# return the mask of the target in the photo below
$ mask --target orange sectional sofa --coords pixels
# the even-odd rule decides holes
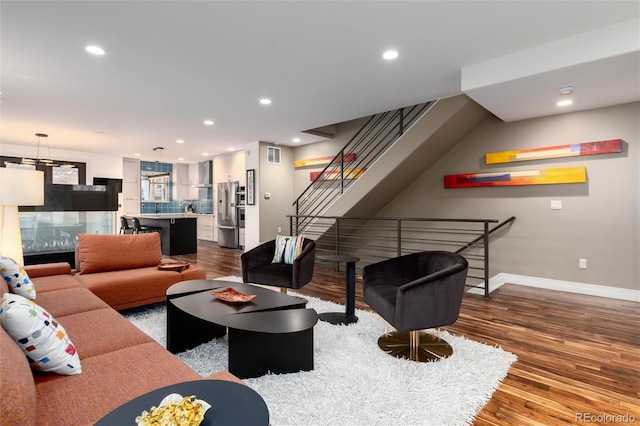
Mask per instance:
[[[202,379],[199,375],[147,335],[134,326],[112,307],[136,306],[164,299],[165,291],[150,291],[151,282],[162,288],[168,285],[167,275],[178,281],[189,279],[177,272],[159,271],[150,266],[120,270],[85,272],[73,273],[68,263],[26,266],[25,270],[35,285],[36,295],[34,302],[47,311],[64,327],[80,358],[82,373],[74,375],[62,375],[33,371],[20,347],[4,329],[0,326],[0,425],[90,425],[120,405],[140,395],[163,386],[185,381]],[[130,251],[128,255],[120,251],[108,253],[96,247],[98,241],[91,238],[79,244],[80,267],[95,256],[117,259],[125,257],[124,265],[132,266],[132,257],[147,258],[146,263],[153,259],[146,250]],[[219,372],[208,378],[242,382],[228,372]],[[0,278],[0,297],[9,291],[7,283]],[[131,247],[144,239],[151,240],[153,236],[140,236]],[[120,244],[105,240],[108,247],[113,248]],[[198,267],[189,271],[201,278]],[[109,283],[120,291],[111,291],[108,287]],[[128,298],[119,296],[119,292],[129,294]]]
[[[166,297],[166,290],[173,284],[181,281],[206,278],[206,270],[194,264],[181,272],[161,270],[156,266],[162,259],[159,233],[112,235],[79,234],[75,253],[75,264],[77,272],[74,276],[79,282],[116,310],[120,310],[164,301]]]

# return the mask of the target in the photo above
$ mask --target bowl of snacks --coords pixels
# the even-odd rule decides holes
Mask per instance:
[[[153,406],[148,411],[144,410],[135,420],[138,426],[156,426],[160,425],[173,426],[198,426],[204,419],[205,413],[212,406],[205,401],[198,399],[193,395],[184,397],[179,394],[175,393],[166,396],[157,407]]]

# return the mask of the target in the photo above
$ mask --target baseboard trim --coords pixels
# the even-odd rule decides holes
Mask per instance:
[[[532,287],[561,291],[603,297],[631,301],[636,302],[640,302],[640,290],[636,290],[612,287],[567,281],[544,278],[505,273],[500,273],[490,278],[489,283],[490,292],[495,291],[503,285],[507,283]],[[484,289],[474,288],[467,291],[474,294],[484,294]]]

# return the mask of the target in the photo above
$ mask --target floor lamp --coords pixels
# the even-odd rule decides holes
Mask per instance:
[[[0,167],[0,255],[11,258],[21,265],[24,265],[21,234],[19,221],[18,206],[32,206],[44,204],[44,172],[30,169]]]

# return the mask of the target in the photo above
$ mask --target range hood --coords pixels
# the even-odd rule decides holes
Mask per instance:
[[[208,188],[212,187],[212,174],[213,170],[212,161],[211,160],[198,163],[198,178],[197,182],[196,187],[201,188]]]

